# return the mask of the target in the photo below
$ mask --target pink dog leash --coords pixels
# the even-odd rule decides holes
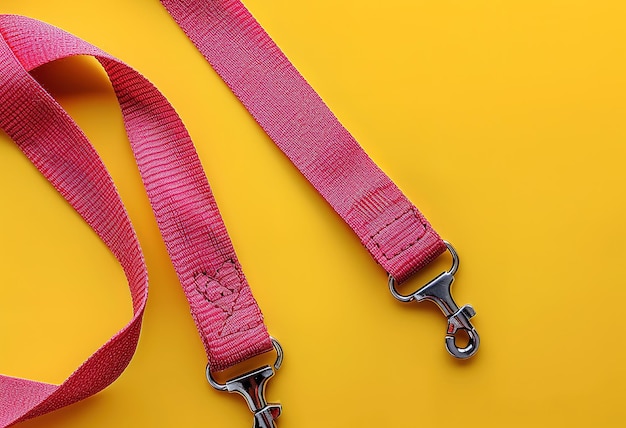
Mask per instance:
[[[145,263],[133,228],[110,177],[97,154],[75,123],[27,72],[50,61],[74,55],[91,55],[97,58],[108,74],[120,103],[128,136],[158,223],[169,253],[191,307],[192,314],[205,346],[210,368],[221,370],[276,347],[281,359],[280,347],[269,336],[235,254],[192,143],[180,119],[164,97],[140,74],[104,52],[69,34],[41,22],[18,16],[3,15],[0,21],[0,125],[37,167],[94,229],[120,261],[128,279],[133,300],[134,316],[129,324],[98,350],[60,386],[0,375],[0,426],[5,427],[76,402],[101,390],[118,377],[129,362],[137,343],[147,295],[147,277]],[[277,417],[280,409],[275,406],[267,406],[257,415],[258,419]],[[270,376],[266,369],[257,378]]]
[[[138,73],[101,51],[61,31],[32,20],[4,16],[0,22],[0,30],[9,51],[2,46],[2,116],[1,126],[90,224],[119,258],[130,282],[135,311],[134,319],[60,386],[6,377],[0,378],[0,426],[6,426],[75,402],[104,388],[119,375],[133,355],[146,297],[138,298],[135,293],[147,290],[143,260],[135,235],[109,177],[99,159],[75,124],[26,71],[58,58],[86,53],[97,57],[111,78],[123,111],[129,138],[160,228],[208,353],[207,377],[215,388],[243,394],[255,416],[255,427],[273,426],[281,407],[265,403],[263,388],[274,372],[267,366],[220,385],[210,374],[276,347],[278,368],[283,357],[279,345],[269,337],[239,265],[187,132],[167,101]],[[459,261],[453,248],[439,238],[427,221],[365,153],[304,80],[239,1],[181,2],[162,0],[172,14],[269,135],[346,222],[352,227],[371,254],[389,273],[389,286],[394,296],[403,301],[433,300],[449,318],[446,345],[451,354],[462,359],[475,354],[480,340],[469,320],[475,314],[469,304],[459,309],[450,296],[450,286]],[[410,296],[400,295],[395,289],[395,280],[403,281],[447,249],[453,254],[453,267]],[[460,329],[467,330],[470,341],[465,348],[456,347],[454,334]],[[116,246],[136,244],[135,264],[129,263],[127,250]],[[83,202],[104,199],[103,195],[116,200],[96,207]],[[85,182],[83,168],[91,168],[98,179]],[[43,132],[53,120],[52,137]],[[22,101],[35,95],[37,103]],[[121,240],[119,229],[129,231]],[[97,197],[92,183],[99,183]],[[112,217],[109,208],[121,214]],[[134,285],[141,279],[142,287]]]

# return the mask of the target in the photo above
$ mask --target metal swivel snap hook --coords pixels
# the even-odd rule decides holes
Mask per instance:
[[[277,354],[277,358],[274,364],[274,368],[267,366],[257,369],[230,380],[223,384],[218,383],[212,376],[209,366],[207,364],[206,373],[207,379],[212,387],[218,390],[240,394],[245,400],[254,415],[254,423],[253,428],[276,428],[275,420],[279,417],[282,411],[282,405],[273,403],[267,403],[265,396],[265,388],[268,381],[274,374],[274,369],[278,370],[282,364],[283,356],[282,348],[277,340],[271,338],[272,343]]]
[[[395,279],[389,275],[389,286],[391,293],[397,300],[405,302],[430,300],[435,303],[442,311],[448,320],[447,334],[445,338],[446,347],[449,353],[456,358],[463,359],[469,358],[477,352],[480,342],[479,335],[469,320],[477,313],[470,304],[459,308],[451,296],[450,288],[454,280],[454,275],[459,267],[459,258],[452,245],[444,241],[453,259],[452,267],[447,271],[442,273],[411,295],[403,295],[397,292]],[[468,342],[466,346],[460,348],[456,343],[456,333],[460,330],[464,330],[468,336]]]

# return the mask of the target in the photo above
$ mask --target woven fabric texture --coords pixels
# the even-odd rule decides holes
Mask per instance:
[[[446,250],[444,243],[425,218],[380,168],[375,164],[349,132],[345,129],[319,96],[296,69],[251,14],[239,0],[161,0],[162,3],[215,70],[270,137],[314,187],[354,231],[376,261],[399,282],[404,281]]]
[[[134,316],[130,323],[94,354],[60,386],[0,376],[0,426],[7,426],[72,403],[99,391],[116,379],[130,361],[136,346],[147,295],[147,272],[139,244],[126,212],[108,172],[86,137],[52,97],[29,75],[29,71],[48,62],[74,55],[93,55],[102,64],[112,82],[121,106],[128,136],[147,192],[169,253],[191,307],[192,313],[205,346],[212,370],[221,370],[272,348],[261,314],[244,276],[191,140],[179,117],[161,93],[135,70],[89,44],[52,26],[24,17],[3,15],[0,21],[0,125],[35,165],[92,227],[117,257],[127,275],[133,300]]]

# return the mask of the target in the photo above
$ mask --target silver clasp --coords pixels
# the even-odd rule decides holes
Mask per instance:
[[[479,336],[470,320],[476,313],[471,305],[464,305],[460,309],[452,298],[450,289],[459,264],[459,259],[455,250],[450,243],[444,241],[453,259],[452,267],[447,271],[442,273],[411,295],[403,295],[397,292],[395,279],[389,274],[389,287],[392,295],[398,300],[404,302],[415,301],[419,302],[427,300],[434,302],[442,311],[448,320],[447,333],[445,337],[446,347],[449,353],[456,358],[465,359],[471,357],[477,352],[480,342]],[[460,330],[464,330],[468,336],[468,344],[461,348],[456,345],[456,339],[455,334]]]
[[[210,367],[207,364],[206,373],[207,379],[211,386],[217,390],[237,393],[244,397],[249,408],[254,413],[254,423],[253,428],[276,428],[275,420],[280,416],[282,409],[281,404],[271,403],[267,403],[265,396],[265,388],[269,379],[274,376],[274,370],[278,370],[282,363],[283,355],[282,348],[276,339],[271,338],[272,343],[277,353],[277,357],[273,368],[267,365],[232,379],[223,384],[218,383],[213,377],[210,371]]]

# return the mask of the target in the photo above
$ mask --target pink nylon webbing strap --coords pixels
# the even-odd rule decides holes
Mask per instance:
[[[402,282],[446,250],[445,244],[418,210],[369,157],[280,50],[269,36],[239,0],[160,0],[187,35],[269,136],[334,209],[354,231],[378,263],[398,282]]]
[[[471,305],[457,306],[449,291],[459,262],[455,248],[442,240],[419,211],[369,157],[285,56],[240,0],[160,0],[179,25],[263,129],[323,197],[353,230],[373,257],[389,274],[389,290],[401,302],[430,301],[438,305],[448,320],[445,341],[448,352],[456,358],[469,358],[477,352],[480,339],[470,320],[476,313]],[[412,294],[402,296],[395,288],[446,250],[450,251],[453,261],[451,269],[438,276]],[[456,344],[456,333],[463,329],[468,335],[468,342],[461,347]]]
[[[245,279],[190,138],[180,119],[162,94],[136,71],[97,48],[65,32],[41,22],[20,16],[0,15],[0,125],[35,165],[92,227],[120,261],[128,279],[133,301],[134,317],[123,329],[97,351],[61,385],[53,385],[0,375],[0,428],[34,417],[80,400],[99,391],[116,379],[130,361],[137,343],[147,295],[147,274],[139,243],[123,205],[109,175],[96,152],[75,123],[60,106],[27,72],[56,59],[77,55],[92,55],[101,63],[110,79],[121,106],[127,132],[140,172],[171,259],[190,304],[192,313],[205,346],[212,370],[220,370],[273,348],[261,314]]]
[[[123,268],[128,280],[133,301],[134,316],[130,322],[106,344],[95,353],[60,386],[41,383],[29,380],[0,376],[0,426],[6,426],[12,423],[36,416],[75,402],[99,391],[116,379],[130,361],[137,343],[147,296],[147,273],[139,244],[124,207],[110,177],[97,154],[78,127],[38,84],[28,75],[3,38],[0,39],[0,125],[14,140],[25,154],[91,226],[116,256]],[[7,18],[0,19],[3,35],[7,27]]]

